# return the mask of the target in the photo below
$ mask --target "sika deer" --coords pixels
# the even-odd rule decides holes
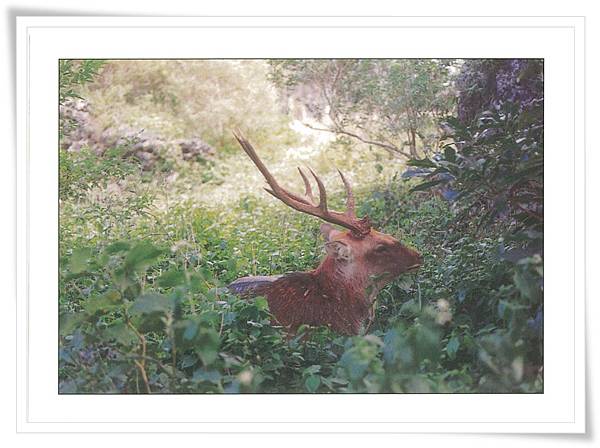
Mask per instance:
[[[227,286],[231,292],[245,296],[265,296],[271,312],[278,323],[294,332],[303,324],[315,326],[325,325],[342,334],[354,335],[359,333],[361,329],[372,316],[374,301],[380,289],[401,274],[419,268],[422,263],[422,257],[418,252],[403,245],[391,236],[372,229],[368,216],[361,218],[356,217],[354,196],[350,184],[343,174],[338,170],[347,194],[346,212],[339,212],[328,209],[326,192],[322,180],[310,169],[319,189],[319,202],[315,202],[309,180],[303,171],[298,168],[305,185],[305,198],[293,193],[281,187],[265,166],[250,143],[242,135],[234,133],[236,139],[264,177],[269,187],[265,190],[295,210],[315,216],[329,223],[344,227],[346,231],[337,230],[329,224],[321,224],[321,231],[325,239],[326,256],[316,269],[306,272],[296,272],[278,276],[243,277]]]

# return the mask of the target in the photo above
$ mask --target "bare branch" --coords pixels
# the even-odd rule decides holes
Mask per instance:
[[[396,146],[386,143],[367,139],[355,133],[339,128],[334,129],[322,128],[311,125],[307,123],[303,123],[303,125],[311,129],[321,131],[328,132],[336,134],[341,134],[349,136],[358,140],[364,143],[369,144],[380,147],[386,150],[390,153],[395,156],[403,156],[407,158],[413,157],[408,153],[402,150]]]

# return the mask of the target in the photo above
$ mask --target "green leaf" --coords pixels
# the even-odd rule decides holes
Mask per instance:
[[[197,333],[199,327],[197,322],[192,320],[190,320],[185,327],[185,329],[183,333],[183,337],[184,339],[189,341],[193,340]]]
[[[207,371],[203,369],[199,369],[195,371],[192,378],[192,381],[199,382],[210,382],[214,384],[219,384],[222,376],[218,371],[213,370]]]
[[[266,298],[262,297],[257,297],[254,302],[256,307],[260,310],[267,310],[268,308],[268,302]]]
[[[88,265],[88,260],[91,255],[91,249],[87,248],[80,248],[74,249],[69,261],[69,271],[72,273],[77,274],[85,271]]]
[[[198,273],[192,273],[189,278],[189,287],[191,292],[198,293],[205,293],[208,289],[207,283],[202,275]]]
[[[174,301],[169,297],[155,293],[148,294],[145,294],[137,298],[129,309],[130,314],[135,315],[140,315],[158,312],[165,313],[173,311],[174,305]]]
[[[185,272],[181,271],[177,269],[173,269],[164,273],[159,277],[157,281],[159,286],[164,288],[168,288],[176,286],[185,284]]]
[[[425,159],[412,159],[407,162],[407,165],[411,166],[429,168],[433,168],[437,166],[434,162],[427,158],[423,158]]]
[[[513,280],[521,295],[527,299],[532,303],[537,303],[541,295],[541,291],[535,278],[527,272],[520,272],[518,271],[514,273]]]
[[[410,190],[410,193],[418,191],[420,191],[428,189],[443,182],[445,182],[445,180],[434,180],[436,181],[431,181],[423,182],[420,184],[414,187]]]
[[[369,365],[369,359],[364,357],[364,353],[363,353],[356,347],[354,347],[349,350],[345,352],[340,359],[339,363],[347,370],[348,374],[352,380],[357,380],[363,377],[367,370]]]
[[[84,310],[91,316],[99,311],[111,311],[117,308],[121,305],[121,297],[119,292],[115,290],[111,290],[99,296],[92,297],[86,300],[83,305]]]
[[[163,254],[163,250],[158,248],[151,244],[146,242],[142,242],[132,248],[127,254],[124,261],[125,267],[133,271],[140,272],[145,270],[149,266],[153,264],[159,256]]]
[[[439,337],[439,331],[434,327],[430,325],[421,325],[415,328],[415,348],[414,352],[416,357],[421,361],[427,359],[436,362],[440,354]]]
[[[304,375],[312,375],[317,373],[320,371],[321,367],[320,365],[312,365],[304,369],[303,374]]]
[[[64,313],[60,315],[59,320],[59,333],[62,337],[71,334],[86,318],[85,313]]]
[[[186,368],[194,366],[198,361],[198,360],[197,356],[193,355],[185,355],[182,360],[181,364],[181,368]]]
[[[125,346],[130,346],[137,342],[138,339],[134,332],[127,326],[127,324],[119,320],[118,322],[105,329],[105,337],[109,339],[114,339],[118,343]]]
[[[456,353],[457,353],[460,346],[460,342],[458,338],[454,335],[449,341],[446,347],[446,351],[450,359],[454,359],[456,357]]]
[[[400,310],[399,309],[400,314],[417,314],[419,311],[419,306],[416,300],[412,299],[409,299],[401,305]]]
[[[113,270],[112,277],[115,284],[117,286],[123,290],[133,284],[133,280],[122,267]]]
[[[205,366],[212,364],[217,358],[220,341],[218,333],[215,330],[204,328],[199,333],[196,340],[197,344],[195,350]]]
[[[304,384],[308,392],[312,393],[316,392],[321,383],[320,377],[316,375],[311,375],[306,378],[306,379]]]
[[[131,245],[127,242],[122,241],[118,241],[109,245],[105,250],[105,253],[110,254],[115,254],[119,252],[125,251],[129,249]]]

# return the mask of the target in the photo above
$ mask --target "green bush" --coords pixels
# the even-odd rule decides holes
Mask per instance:
[[[436,198],[417,201],[403,187],[365,195],[360,201],[364,211],[369,210],[374,220],[387,220],[386,230],[418,246],[425,256],[425,267],[416,277],[399,279],[380,293],[376,321],[366,335],[342,338],[324,328],[303,328],[293,338],[272,324],[265,299],[242,300],[227,293],[223,286],[240,275],[269,274],[313,268],[319,257],[318,223],[309,217],[300,219],[294,212],[262,206],[248,197],[230,214],[180,205],[163,216],[141,218],[128,236],[131,241],[106,241],[96,246],[67,250],[61,262],[61,337],[60,380],[62,392],[102,392],[125,393],[166,392],[478,392],[539,391],[541,387],[535,341],[517,301],[536,300],[522,279],[538,278],[540,265],[533,258],[527,263],[514,264],[499,257],[497,240],[461,236],[447,226],[454,215],[445,203]],[[141,242],[139,236],[160,228],[164,231],[151,242]],[[390,203],[401,203],[400,210],[389,219]],[[275,227],[272,222],[288,221],[289,226]]]

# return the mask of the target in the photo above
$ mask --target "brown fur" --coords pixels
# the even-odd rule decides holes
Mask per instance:
[[[260,286],[253,293],[257,295],[264,295],[267,299],[270,310],[279,324],[295,332],[300,325],[305,324],[313,326],[326,325],[338,333],[351,335],[358,334],[368,318],[377,292],[395,277],[408,268],[421,262],[420,255],[415,251],[402,245],[391,236],[374,231],[365,237],[360,239],[353,237],[350,232],[341,232],[324,226],[323,232],[329,240],[327,244],[340,245],[348,251],[350,259],[342,257],[339,252],[331,250],[319,267],[312,271],[287,274],[269,284]],[[374,250],[382,246],[386,246],[385,250]]]

